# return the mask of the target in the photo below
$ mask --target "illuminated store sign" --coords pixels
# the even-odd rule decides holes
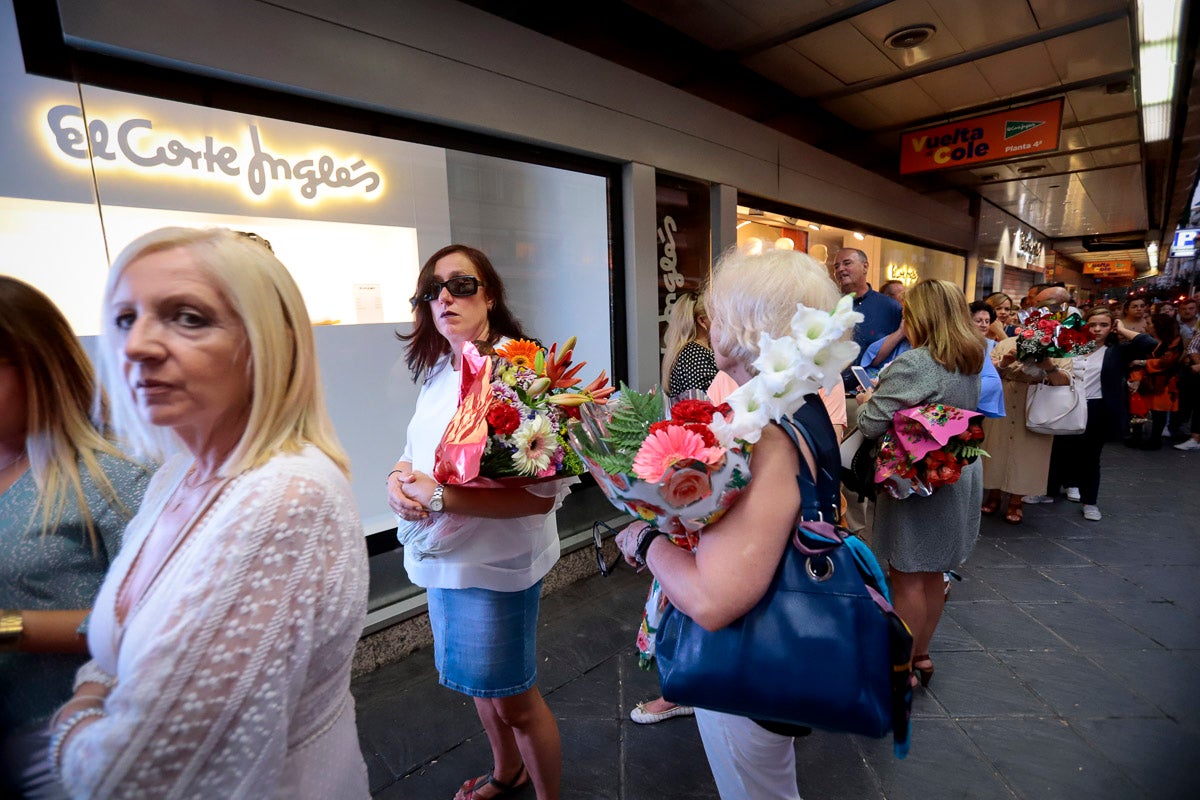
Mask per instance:
[[[1063,98],[1053,100],[912,131],[902,134],[900,172],[906,174],[1005,160],[1059,149]]]
[[[1135,271],[1131,260],[1117,260],[1113,261],[1096,261],[1084,263],[1083,274],[1093,275],[1099,278],[1131,278],[1135,276]]]
[[[914,285],[920,278],[917,268],[907,264],[900,264],[890,263],[887,268],[887,275],[889,280],[900,280],[906,287]]]
[[[51,137],[53,154],[66,163],[88,166],[89,162],[99,170],[109,166],[150,178],[165,174],[219,181],[237,187],[255,200],[279,191],[288,191],[303,202],[313,203],[332,198],[374,200],[382,195],[383,178],[361,158],[340,159],[329,153],[284,156],[270,151],[262,142],[258,125],[248,124],[245,139],[239,143],[222,142],[212,135],[187,136],[155,128],[151,119],[136,117],[108,120],[92,116],[85,125],[81,109],[77,105],[55,105],[45,114],[46,130]]]
[[[1027,265],[1037,261],[1041,255],[1043,250],[1043,244],[1039,241],[1030,233],[1019,229],[1015,238],[1014,247],[1016,254],[1023,257]]]

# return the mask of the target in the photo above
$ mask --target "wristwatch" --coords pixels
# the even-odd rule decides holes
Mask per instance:
[[[445,486],[438,483],[433,493],[429,505],[430,510],[434,512],[442,512],[444,507],[444,502],[443,497]]]
[[[19,610],[0,610],[0,652],[14,652],[18,651],[23,632],[23,613]]]

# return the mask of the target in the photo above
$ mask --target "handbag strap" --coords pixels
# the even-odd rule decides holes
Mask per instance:
[[[799,453],[799,437],[803,438],[814,458],[817,468],[817,475],[813,475],[805,458],[801,455],[799,459],[800,470],[797,479],[801,493],[801,518],[806,521],[822,521],[834,523],[838,520],[840,511],[839,493],[841,464],[836,436],[822,400],[817,394],[806,395],[804,404],[791,415],[781,420],[782,426]]]

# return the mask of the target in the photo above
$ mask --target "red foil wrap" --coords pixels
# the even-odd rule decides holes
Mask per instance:
[[[462,349],[460,388],[458,406],[435,453],[434,479],[442,484],[459,485],[474,481],[478,483],[480,463],[488,437],[487,412],[492,400],[491,389],[492,361],[490,357],[481,355],[473,343],[465,342]]]

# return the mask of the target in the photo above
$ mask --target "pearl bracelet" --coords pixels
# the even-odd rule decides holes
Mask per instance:
[[[87,718],[104,716],[105,712],[99,708],[92,707],[77,711],[58,727],[51,738],[49,756],[53,771],[56,776],[61,776],[61,755],[62,747],[67,737],[75,727]]]

